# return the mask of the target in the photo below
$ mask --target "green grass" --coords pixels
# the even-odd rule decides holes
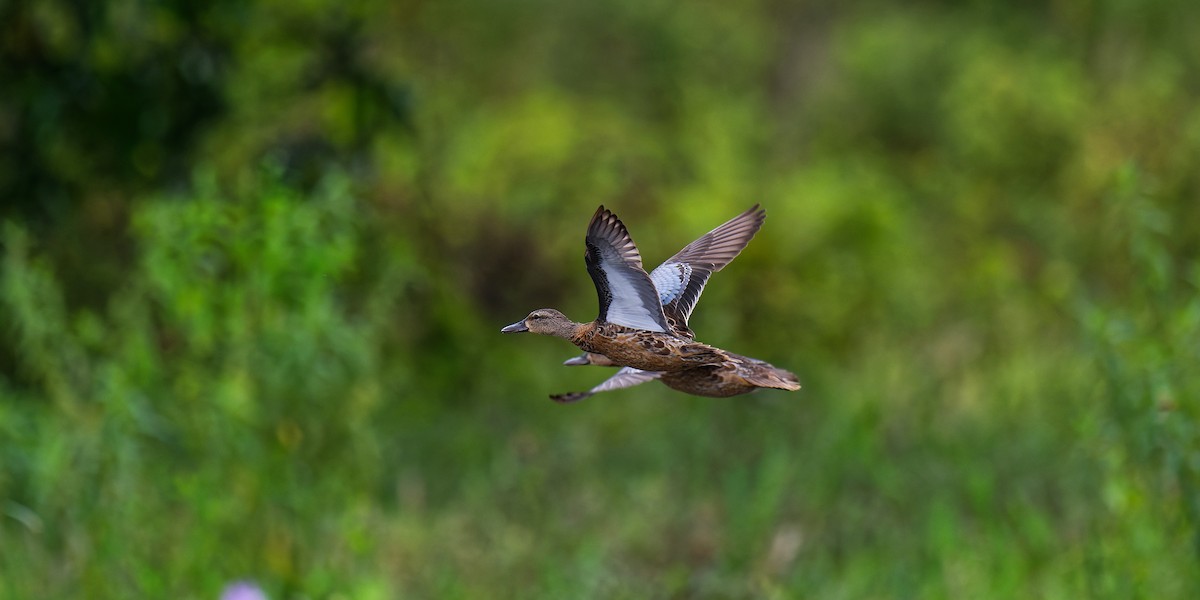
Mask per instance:
[[[255,190],[250,203],[198,197],[148,206],[135,216],[140,257],[104,312],[68,312],[48,266],[30,253],[28,235],[8,228],[3,295],[22,360],[24,384],[4,387],[5,543],[0,560],[11,597],[93,595],[212,596],[229,580],[252,576],[275,595],[374,597],[1079,597],[1184,597],[1194,591],[1195,432],[1186,371],[1171,352],[1193,348],[1197,324],[1195,301],[1183,298],[1179,314],[1091,310],[1096,336],[1036,327],[1017,314],[1010,329],[987,329],[972,319],[920,330],[920,344],[900,343],[884,324],[841,360],[820,364],[794,348],[779,345],[771,359],[801,371],[807,388],[714,402],[649,385],[564,407],[547,402],[544,394],[600,379],[599,370],[557,368],[570,349],[555,339],[499,337],[495,324],[464,310],[402,315],[419,292],[401,243],[367,278],[358,259],[369,245],[352,225],[359,206],[336,183],[306,200],[277,185]],[[716,313],[728,298],[714,293],[703,308]]]

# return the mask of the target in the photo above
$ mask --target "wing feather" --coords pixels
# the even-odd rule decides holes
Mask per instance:
[[[640,253],[622,222],[610,211],[600,206],[591,220],[585,240],[586,250],[585,261],[597,291],[600,308],[598,320],[633,328],[659,332],[670,332],[658,293],[650,277],[643,269]]]
[[[756,203],[751,208],[695,240],[654,270],[650,276],[657,290],[667,318],[682,324],[685,330],[691,314],[711,274],[720,270],[732,261],[746,246],[761,227],[766,217],[765,211]]]
[[[587,392],[576,392],[552,395],[550,399],[562,403],[576,402],[587,398],[597,393],[632,387],[659,378],[663,373],[639,370],[628,367],[623,367],[615,374],[603,382],[592,388]]]

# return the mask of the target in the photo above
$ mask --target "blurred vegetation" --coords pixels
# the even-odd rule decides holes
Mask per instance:
[[[0,596],[15,598],[216,597],[231,580],[254,579],[274,598],[992,598],[1200,598],[1200,218],[1199,4],[1180,1],[1066,0],[1052,3],[926,2],[609,2],[141,2],[0,2],[0,471]],[[559,407],[545,396],[598,383],[608,372],[557,366],[575,350],[558,340],[498,335],[498,328],[543,305],[588,320],[596,302],[579,256],[586,219],[600,202],[623,216],[650,266],[756,201],[771,215],[750,248],[713,279],[691,324],[701,339],[797,371],[806,389],[723,400],[691,398],[653,384]]]

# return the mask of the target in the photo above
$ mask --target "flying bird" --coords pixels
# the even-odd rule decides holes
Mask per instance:
[[[689,244],[649,274],[658,291],[664,312],[675,333],[683,337],[695,338],[687,322],[711,274],[722,269],[738,256],[761,227],[766,217],[766,212],[756,205]],[[647,371],[626,367],[588,391],[551,395],[556,402],[575,402],[601,392],[626,388],[657,380],[676,390],[695,395],[714,397],[726,397],[748,393],[763,387],[791,390],[800,389],[796,376],[762,361],[729,353],[731,360],[718,364],[670,373]],[[562,363],[568,365],[618,366],[602,354],[585,353]]]
[[[623,223],[610,211],[600,206],[590,221],[585,241],[585,264],[596,288],[600,311],[594,322],[576,323],[552,307],[532,311],[526,318],[501,329],[505,333],[529,332],[565,338],[588,353],[603,356],[613,364],[652,373],[675,373],[704,368],[687,378],[673,378],[686,392],[725,397],[760,387],[800,388],[794,375],[765,363],[694,341],[686,322],[710,275],[735,257],[759,228],[765,215],[757,206],[697,240],[655,271],[656,278],[645,272],[637,248]],[[652,375],[628,373],[624,376],[642,380],[654,379]],[[558,400],[582,399],[569,395],[560,395]],[[702,260],[711,251],[716,260]],[[719,384],[723,381],[733,381],[723,390]],[[713,235],[729,225],[723,234]]]

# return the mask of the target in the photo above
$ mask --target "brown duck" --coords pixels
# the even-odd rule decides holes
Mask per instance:
[[[706,367],[691,376],[694,381],[676,381],[684,391],[719,396],[735,395],[759,387],[799,388],[784,377],[757,376],[756,369],[768,368],[778,372],[770,365],[694,341],[686,321],[709,276],[738,254],[760,226],[765,215],[755,207],[685,248],[678,256],[698,258],[694,261],[672,259],[656,270],[654,279],[644,271],[639,252],[624,224],[602,205],[594,214],[587,231],[585,261],[598,295],[600,311],[596,321],[577,324],[555,309],[541,309],[531,312],[526,318],[503,328],[504,333],[531,332],[564,338],[589,353],[601,355],[613,364],[651,373],[617,373],[629,384],[614,387],[623,387],[658,377],[657,373],[673,373]],[[720,260],[698,260],[709,250]],[[673,315],[668,319],[664,304]],[[794,375],[781,371],[794,382]],[[726,234],[712,236],[723,228]],[[735,377],[743,373],[741,384]],[[736,391],[746,385],[746,391]]]
[[[688,321],[710,275],[726,266],[744,249],[765,220],[765,212],[756,205],[689,244],[649,274],[658,290],[665,314],[675,333],[683,337],[693,337]],[[626,388],[657,379],[673,389],[695,395],[713,397],[726,397],[744,394],[765,387],[792,391],[800,388],[797,378],[791,373],[756,359],[728,353],[729,360],[717,365],[709,365],[679,372],[663,373],[623,367],[611,377],[588,391],[551,395],[556,402],[575,402],[600,392]],[[585,353],[580,356],[564,361],[565,365],[619,366],[602,354]]]

